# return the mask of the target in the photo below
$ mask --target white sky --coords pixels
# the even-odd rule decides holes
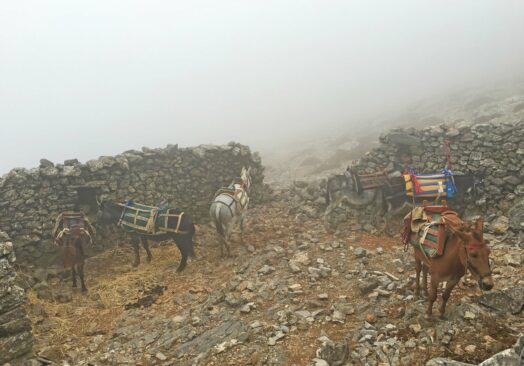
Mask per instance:
[[[359,1],[285,1],[134,1],[130,0],[50,1],[5,0],[0,2],[0,174],[18,166],[36,166],[42,156],[56,162],[75,157],[82,161],[143,146],[160,147],[172,142],[185,146],[206,143],[226,143],[233,140],[252,145],[256,149],[266,149],[297,137],[321,132],[330,126],[363,124],[362,118],[412,100],[451,89],[500,79],[521,77],[524,73],[524,0]]]

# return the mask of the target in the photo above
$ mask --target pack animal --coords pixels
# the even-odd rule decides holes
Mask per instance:
[[[446,281],[446,286],[442,296],[442,303],[439,310],[440,318],[444,317],[447,302],[453,289],[468,271],[478,283],[479,288],[485,291],[491,290],[494,285],[490,264],[490,250],[487,246],[488,242],[483,239],[483,222],[480,218],[473,224],[468,224],[459,219],[455,212],[448,210],[443,210],[441,223],[445,228],[445,234],[444,247],[434,256],[430,256],[419,240],[420,233],[405,230],[404,241],[412,239],[416,272],[416,295],[420,296],[420,274],[423,274],[422,283],[424,293],[428,295],[427,282],[427,274],[430,273],[430,286],[425,317],[430,318],[432,314],[433,305],[437,298],[437,290],[440,283]],[[412,220],[408,215],[407,220]]]
[[[119,203],[111,201],[104,201],[100,203],[99,214],[99,221],[106,224],[119,224],[131,237],[131,241],[134,252],[134,258],[133,267],[140,265],[139,242],[147,253],[147,261],[151,263],[152,255],[149,245],[149,241],[157,242],[172,239],[175,243],[181,254],[181,260],[177,268],[177,272],[181,272],[186,267],[189,256],[195,257],[193,239],[196,230],[194,224],[190,215],[177,208],[147,206],[128,201],[125,203]],[[136,223],[136,217],[141,218],[146,218],[147,224],[142,226]]]
[[[382,192],[380,188],[376,188],[360,191],[357,187],[352,177],[352,171],[349,166],[343,175],[334,175],[328,179],[326,187],[326,202],[327,206],[324,215],[324,223],[326,227],[329,227],[329,221],[333,210],[341,205],[345,203],[354,208],[359,208],[373,205],[374,209],[373,217],[378,218],[383,205],[382,196]]]
[[[224,246],[228,256],[231,256],[229,243],[233,229],[238,223],[240,226],[240,233],[241,241],[244,242],[244,222],[245,216],[249,203],[249,196],[251,184],[251,168],[247,169],[243,166],[240,178],[233,182],[226,188],[219,189],[214,198],[210,208],[210,217],[215,226],[219,237],[220,243],[221,256],[224,256]]]
[[[85,284],[84,271],[85,261],[89,254],[89,247],[92,243],[95,234],[95,230],[84,213],[80,212],[67,211],[62,213],[57,217],[53,233],[54,241],[58,248],[65,268],[71,268],[72,282],[72,287],[77,288],[77,280],[76,276],[78,273],[81,283],[81,288],[82,292],[86,292],[87,288]]]

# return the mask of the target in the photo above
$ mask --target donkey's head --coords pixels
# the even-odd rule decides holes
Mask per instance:
[[[483,240],[483,221],[480,217],[475,223],[471,224],[462,223],[452,228],[452,233],[459,238],[463,245],[464,249],[461,253],[460,258],[463,265],[468,269],[471,274],[478,282],[480,288],[487,291],[492,289],[494,285],[491,272],[490,259],[489,257],[491,252],[488,246],[488,241]]]
[[[458,193],[463,195],[463,200],[476,200],[481,192],[484,185],[484,177],[478,174],[473,175],[469,174],[465,175],[458,175],[454,176],[454,180]]]
[[[122,213],[123,208],[118,204],[114,202],[107,200],[98,201],[98,206],[97,221],[102,224],[109,224],[118,222]]]
[[[246,191],[249,192],[251,184],[251,174],[250,176],[251,171],[251,167],[250,166],[247,170],[245,167],[243,167],[241,173],[241,179]]]

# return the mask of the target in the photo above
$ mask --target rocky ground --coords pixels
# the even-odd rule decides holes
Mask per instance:
[[[213,228],[205,226],[198,229],[197,260],[191,261],[182,275],[174,272],[180,255],[173,244],[163,243],[153,248],[154,260],[150,263],[142,263],[136,270],[131,267],[131,248],[123,244],[90,259],[86,265],[88,294],[72,291],[66,273],[57,270],[39,271],[30,276],[21,271],[20,283],[28,289],[28,308],[36,339],[35,352],[38,357],[27,363],[33,365],[54,362],[65,365],[407,365],[424,365],[430,358],[443,357],[476,364],[513,345],[524,329],[524,281],[521,250],[505,242],[493,243],[495,292],[482,294],[475,283],[466,279],[453,293],[447,309],[447,319],[424,320],[424,299],[415,299],[412,287],[414,274],[410,251],[405,252],[398,238],[389,238],[351,231],[342,225],[334,232],[326,232],[320,220],[290,210],[287,203],[272,203],[250,209],[245,245],[235,237],[232,258],[221,259]]]

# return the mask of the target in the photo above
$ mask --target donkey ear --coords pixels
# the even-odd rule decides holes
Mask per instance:
[[[482,218],[480,216],[475,222],[474,227],[476,232],[482,233],[484,229],[484,222]]]

